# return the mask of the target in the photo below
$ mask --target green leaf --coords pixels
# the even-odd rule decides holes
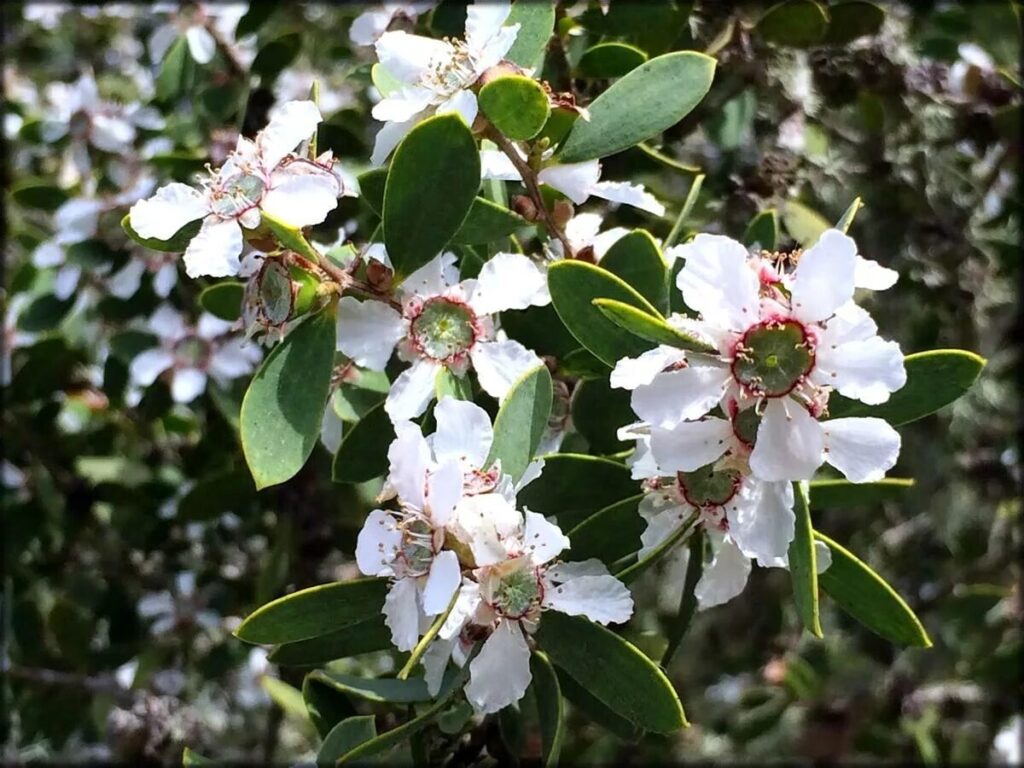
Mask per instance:
[[[180,35],[167,50],[156,79],[155,88],[157,101],[171,101],[178,98],[185,90],[194,66],[185,35]]]
[[[402,680],[391,678],[366,678],[323,670],[318,670],[310,673],[309,678],[348,695],[352,695],[370,702],[407,704],[423,702],[431,700],[425,680],[421,678]]]
[[[544,471],[541,476],[523,488],[518,495],[519,504],[547,516],[557,516],[559,526],[564,530],[569,530],[597,511],[636,494],[640,484],[631,478],[629,468],[615,461],[581,454],[559,453],[546,455]]]
[[[370,578],[325,584],[302,590],[280,598],[261,607],[248,616],[234,633],[240,640],[255,644],[270,644],[291,643],[325,635],[370,620],[381,613],[388,583],[382,579]]]
[[[404,83],[400,80],[392,75],[382,64],[376,62],[371,69],[371,81],[381,94],[386,97],[392,93],[400,90],[404,87]]]
[[[646,299],[661,313],[668,312],[668,303],[667,266],[658,245],[648,231],[641,229],[636,229],[616,241],[601,260],[600,267],[619,277]]]
[[[587,441],[589,452],[604,455],[617,453],[632,448],[632,443],[619,440],[617,432],[620,427],[636,419],[630,404],[631,391],[611,387],[607,374],[599,378],[587,379],[579,382],[573,391],[571,402],[572,425]]]
[[[325,738],[337,723],[346,718],[356,714],[356,709],[348,697],[333,688],[319,682],[308,674],[303,680],[301,690],[308,716],[321,739]]]
[[[538,645],[550,659],[603,704],[620,716],[644,729],[660,733],[669,733],[688,725],[679,698],[662,671],[638,649],[610,630],[583,618],[570,616],[550,610],[544,615],[534,636]]]
[[[168,240],[161,240],[153,238],[144,238],[136,233],[130,225],[130,214],[126,214],[121,221],[122,228],[127,235],[137,243],[149,249],[163,252],[180,253],[184,252],[201,227],[202,223],[200,219],[185,225]]]
[[[518,341],[541,356],[550,355],[561,359],[579,347],[579,343],[565,327],[554,308],[549,304],[544,306],[531,306],[524,310],[505,312],[501,314],[501,326],[510,338]]]
[[[829,45],[844,45],[860,37],[877,34],[885,22],[885,12],[880,6],[865,0],[846,0],[831,5],[827,8],[830,19],[827,31],[822,42]]]
[[[554,307],[565,326],[580,343],[611,368],[623,357],[634,357],[655,346],[649,342],[644,341],[610,321],[591,301],[596,298],[608,298],[617,300],[653,315],[658,311],[637,292],[623,281],[602,268],[581,261],[563,260],[550,265],[548,271],[548,284]]]
[[[370,652],[389,649],[392,645],[390,630],[386,627],[382,615],[377,615],[360,622],[316,637],[294,642],[289,642],[276,646],[268,656],[268,660],[281,666],[313,666]]]
[[[435,381],[435,397],[439,401],[447,395],[459,400],[473,400],[473,394],[472,385],[468,375],[458,376],[445,366],[438,371]]]
[[[542,86],[536,80],[520,75],[507,75],[490,81],[479,90],[478,99],[480,109],[495,127],[508,138],[515,140],[528,140],[536,136],[544,126],[550,114],[550,107],[548,97]]]
[[[769,8],[756,24],[756,30],[764,40],[781,45],[796,47],[807,47],[821,40],[825,34],[829,21],[828,12],[818,3],[811,0],[789,0]]]
[[[396,438],[391,420],[382,402],[369,411],[346,433],[332,464],[332,478],[334,482],[345,483],[355,483],[364,482],[385,474],[388,470],[387,452],[391,442]]]
[[[783,222],[788,233],[804,248],[809,248],[816,242],[823,232],[831,227],[830,223],[819,214],[807,206],[797,201],[788,201],[784,206],[782,212]]]
[[[546,655],[536,650],[532,655],[530,663],[532,676],[532,683],[538,712],[543,752],[543,764],[548,768],[554,768],[558,765],[562,744],[565,734],[565,720],[564,705],[556,672]]]
[[[317,756],[317,765],[333,765],[346,753],[366,742],[376,738],[377,734],[374,715],[348,717],[338,723],[324,739]]]
[[[285,222],[264,211],[261,214],[261,220],[274,234],[282,246],[299,254],[315,263],[320,262],[320,254],[308,241],[300,229]]]
[[[980,374],[986,363],[985,359],[969,351],[947,349],[916,353],[906,356],[904,360],[907,374],[907,383],[903,388],[892,394],[887,402],[880,405],[870,406],[835,393],[831,395],[828,409],[830,418],[871,416],[881,418],[894,426],[899,426],[930,415],[956,400],[968,391]]]
[[[773,251],[777,248],[778,238],[778,220],[777,213],[773,208],[758,213],[751,221],[747,228],[743,237],[743,243],[748,246],[758,245],[762,250]]]
[[[846,612],[877,634],[897,644],[920,647],[931,647],[932,643],[920,621],[905,602],[877,573],[847,550],[823,534],[815,531],[814,536],[830,548],[832,559],[831,565],[819,577],[822,589]]]
[[[223,320],[232,321],[238,319],[241,315],[244,290],[244,284],[238,281],[228,280],[209,286],[202,291],[199,297],[199,303],[206,311]]]
[[[402,140],[394,154],[386,181],[382,217],[385,243],[397,277],[407,276],[439,253],[459,229],[466,218],[480,184],[480,160],[475,140],[463,119],[458,114],[445,114],[429,118],[420,123]]]
[[[860,197],[856,197],[851,204],[842,215],[835,228],[844,233],[847,233],[857,213],[864,205]]]
[[[789,547],[788,558],[794,597],[798,613],[805,628],[817,637],[823,637],[820,623],[818,597],[818,578],[811,520],[807,495],[801,483],[793,483],[793,491],[795,499],[794,511],[796,520],[794,536]]]
[[[561,690],[565,698],[597,724],[624,741],[635,742],[643,733],[641,729],[606,706],[586,689],[563,671],[556,669],[558,679]]]
[[[357,177],[357,182],[359,187],[360,199],[378,216],[382,216],[384,195],[388,174],[388,167],[370,169]]]
[[[261,685],[276,705],[288,716],[303,722],[309,722],[308,714],[302,694],[298,689],[279,679],[265,675],[260,678]]]
[[[641,546],[640,537],[646,527],[646,523],[638,512],[638,505],[644,495],[639,494],[610,505],[589,516],[566,534],[571,542],[569,557],[574,561],[596,558],[609,565],[626,556],[637,552]]]
[[[714,74],[716,60],[701,53],[688,51],[669,53],[655,58],[641,65],[617,81],[596,99],[588,108],[591,120],[577,120],[557,153],[561,162],[570,163],[603,157],[626,149],[659,134],[678,122],[698,104],[709,90]]]
[[[27,208],[33,208],[48,211],[54,211],[69,199],[69,194],[55,184],[50,179],[33,177],[19,180],[13,184],[10,189],[11,196],[17,204]]]
[[[494,438],[487,464],[500,460],[503,473],[509,474],[514,482],[520,479],[532,460],[548,423],[552,402],[552,384],[550,374],[545,365],[541,365],[526,373],[512,386],[500,408],[494,423]]]
[[[902,499],[910,488],[914,487],[914,479],[886,478],[879,481],[855,484],[843,479],[811,481],[809,485],[810,495],[810,505],[812,509],[826,509],[876,505],[884,501]]]
[[[609,79],[621,77],[643,64],[648,60],[647,54],[638,48],[629,44],[617,42],[598,43],[585,51],[577,64],[577,76],[585,78],[604,79]]]
[[[601,313],[616,325],[641,339],[682,349],[700,352],[715,352],[714,348],[694,337],[669,325],[664,319],[647,313],[632,306],[615,300],[598,298],[593,300],[593,304],[599,309]]]
[[[242,403],[240,422],[243,452],[258,489],[281,483],[295,475],[305,463],[319,437],[324,410],[329,392],[335,349],[335,319],[332,311],[323,311],[299,323],[269,355],[253,378]]]
[[[703,528],[697,527],[688,541],[688,557],[683,589],[678,612],[667,634],[667,644],[661,660],[662,667],[666,668],[677,651],[697,609],[696,587],[703,573],[704,563],[704,537]]]
[[[62,301],[52,294],[44,294],[34,298],[31,302],[20,314],[17,319],[16,326],[19,330],[31,333],[43,332],[53,329],[63,320],[74,304],[75,300],[74,295]]]
[[[196,752],[187,747],[185,747],[182,756],[182,765],[186,767],[191,766],[208,766],[219,765],[219,763]]]
[[[260,75],[262,85],[266,86],[272,81],[283,71],[291,65],[298,55],[302,46],[302,36],[299,32],[285,34],[272,40],[261,47],[250,67],[251,74]]]
[[[532,69],[536,72],[540,71],[546,50],[554,28],[555,20],[555,3],[548,0],[516,0],[504,25],[521,24],[515,42],[504,58],[521,67]]]
[[[350,369],[349,374],[354,380],[343,382],[334,393],[331,403],[336,415],[345,422],[357,423],[385,399],[390,387],[386,374],[382,371]]]

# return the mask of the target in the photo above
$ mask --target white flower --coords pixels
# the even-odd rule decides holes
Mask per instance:
[[[550,163],[553,150],[548,150],[543,158],[545,162],[538,174],[538,181],[560,191],[575,204],[580,205],[591,197],[598,197],[614,203],[630,205],[658,216],[664,215],[665,207],[641,185],[625,182],[601,181],[601,163],[597,160],[566,164]],[[521,181],[521,176],[507,156],[499,150],[481,150],[481,175],[483,179],[493,179],[511,181]]]
[[[197,63],[203,65],[210,63],[214,58],[217,43],[208,25],[226,40],[232,40],[238,23],[248,10],[248,3],[196,4],[185,10],[175,3],[161,3],[150,9],[150,13],[168,12],[172,14],[172,20],[157,27],[151,35],[148,42],[151,59],[155,62],[162,62],[172,44],[182,35],[186,37],[187,48],[192,59]],[[244,56],[246,46],[242,46],[234,51],[244,60],[251,58],[251,54]]]
[[[879,418],[841,418],[821,422],[831,390],[872,405],[883,403],[907,381],[901,350],[895,342],[882,340],[871,317],[852,301],[856,280],[856,246],[850,238],[831,229],[801,256],[794,271],[780,274],[778,266],[746,252],[745,247],[729,238],[702,234],[673,254],[686,260],[677,280],[687,306],[701,314],[699,320],[675,319],[676,324],[716,349],[712,354],[694,354],[663,346],[636,358],[620,360],[612,376],[612,385],[633,390],[632,408],[654,430],[678,430],[679,450],[708,451],[714,420],[692,425],[718,406],[735,409],[758,423],[746,426],[751,438],[750,468],[761,481],[808,480],[825,460],[854,482],[876,481],[896,462],[901,440],[893,428]]]
[[[403,281],[396,292],[400,310],[380,301],[361,301],[346,295],[338,304],[338,348],[359,365],[374,370],[383,370],[397,344],[400,358],[413,364],[394,381],[384,405],[394,422],[421,415],[434,396],[436,378],[444,367],[461,376],[472,366],[483,389],[500,401],[521,375],[542,361],[518,342],[496,336],[492,315],[500,312],[549,302],[544,275],[530,259],[520,254],[499,253],[486,262],[477,279],[459,281],[453,253],[440,254]]]
[[[13,371],[12,366],[12,354],[14,350],[29,346],[35,342],[36,334],[23,331],[18,328],[18,319],[20,315],[29,305],[31,301],[29,294],[21,293],[10,296],[4,293],[3,343],[0,352],[0,385],[5,387],[11,383]]]
[[[511,10],[510,2],[488,2],[468,5],[465,40],[437,40],[397,31],[382,33],[375,46],[381,67],[402,85],[387,93],[372,109],[373,118],[386,123],[377,136],[371,160],[374,165],[381,165],[393,149],[418,122],[434,114],[457,112],[472,126],[478,111],[476,95],[471,89],[483,73],[500,62],[514,44],[520,25],[503,26]]]
[[[310,101],[297,101],[284,104],[254,141],[239,136],[236,148],[221,168],[204,181],[202,191],[177,182],[161,187],[153,197],[136,203],[130,210],[130,225],[140,236],[167,240],[190,222],[203,218],[202,226],[183,254],[189,277],[207,276],[220,277],[238,274],[243,246],[243,228],[252,229],[260,225],[260,214],[264,211],[297,228],[319,224],[336,205],[343,188],[331,169],[332,162],[328,152],[313,162],[289,153],[300,143],[310,137],[321,120],[319,109]]]
[[[454,513],[463,533],[473,533],[469,540],[476,567],[472,573],[474,581],[464,580],[455,607],[441,629],[429,660],[425,658],[428,684],[435,691],[449,655],[459,647],[462,631],[490,633],[470,667],[470,680],[465,689],[466,697],[478,713],[493,713],[521,699],[531,679],[527,636],[535,631],[545,609],[589,618],[602,624],[626,622],[633,613],[633,600],[628,590],[596,559],[573,564],[554,561],[558,554],[570,544],[557,526],[533,512],[519,513],[509,501],[494,493],[464,498]]]
[[[434,2],[388,2],[366,10],[353,20],[349,33],[350,40],[355,44],[361,46],[373,45],[395,20],[404,19],[411,22],[416,20],[418,16],[426,12],[433,7]]]
[[[570,218],[563,229],[565,235],[575,254],[586,248],[592,248],[594,261],[598,264],[614,243],[631,231],[623,227],[614,227],[602,232],[603,218],[595,213],[580,213]],[[553,238],[548,244],[557,258],[565,258],[561,241]]]
[[[195,326],[189,325],[179,313],[167,305],[161,305],[148,320],[148,329],[160,339],[160,346],[142,352],[133,359],[129,368],[131,382],[138,387],[148,387],[165,371],[171,370],[171,394],[174,401],[180,403],[190,402],[204,392],[209,377],[222,384],[253,371],[261,358],[260,349],[254,345],[244,343],[240,336],[231,332],[232,324],[204,312]]]

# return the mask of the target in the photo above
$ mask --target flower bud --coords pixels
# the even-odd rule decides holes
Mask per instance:
[[[560,228],[564,228],[569,220],[574,216],[574,206],[567,200],[559,200],[554,203],[552,210],[552,216],[555,222]]]
[[[394,275],[393,270],[377,260],[372,259],[368,261],[366,268],[366,279],[369,284],[376,289],[385,292],[389,291],[392,284]]]
[[[511,200],[511,207],[513,211],[521,216],[528,221],[536,221],[539,213],[536,205],[530,197],[523,195],[516,195]]]

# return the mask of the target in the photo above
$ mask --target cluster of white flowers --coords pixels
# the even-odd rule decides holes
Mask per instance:
[[[422,658],[429,690],[436,695],[449,660],[464,666],[475,643],[485,641],[471,662],[466,695],[477,712],[492,713],[520,700],[531,680],[529,639],[547,609],[585,616],[604,624],[628,621],[634,604],[628,590],[597,560],[565,564],[556,559],[570,544],[558,526],[536,513],[516,509],[516,488],[497,462],[488,461],[494,434],[487,412],[471,403],[444,397],[435,408],[436,432],[425,438],[415,423],[399,422],[389,453],[390,471],[382,497],[394,496],[397,509],[371,511],[357,541],[357,563],[364,574],[390,578],[391,584],[383,611],[397,649],[413,650],[434,621],[443,622]]]
[[[643,479],[647,493],[640,510],[647,523],[641,555],[666,539],[695,511],[709,534],[714,557],[697,590],[703,607],[727,601],[743,589],[753,558],[762,566],[786,566],[794,528],[792,481],[809,480],[826,461],[854,483],[878,480],[897,462],[901,437],[880,418],[827,418],[831,392],[872,405],[883,403],[907,381],[901,351],[896,343],[882,339],[868,313],[853,302],[855,288],[887,289],[895,280],[895,273],[859,256],[854,241],[837,230],[828,230],[808,251],[787,255],[753,253],[727,237],[702,234],[667,254],[685,261],[676,281],[687,307],[699,313],[698,319],[672,317],[672,323],[706,345],[707,352],[689,352],[666,345],[618,362],[610,378],[613,386],[632,390],[632,408],[642,421],[623,428],[619,436],[639,442],[632,463],[634,478]]]

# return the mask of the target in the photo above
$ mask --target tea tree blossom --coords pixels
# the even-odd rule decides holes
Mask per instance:
[[[344,189],[331,169],[330,153],[326,153],[314,162],[290,153],[297,145],[311,136],[321,119],[319,109],[311,101],[297,101],[284,104],[254,141],[239,136],[235,150],[220,169],[209,174],[199,190],[177,182],[161,187],[154,196],[135,204],[130,211],[130,225],[142,237],[167,240],[192,221],[202,218],[203,224],[183,254],[187,273],[191,278],[205,275],[217,277],[238,274],[243,246],[243,229],[259,227],[263,211],[299,228],[320,223],[335,206]]]
[[[197,3],[183,9],[178,3],[160,3],[151,9],[151,13],[170,13],[171,17],[169,21],[157,27],[150,36],[148,44],[151,57],[154,62],[162,62],[171,46],[181,35],[185,36],[188,53],[195,62],[202,65],[208,64],[213,60],[217,45],[213,32],[228,40],[233,39],[237,24],[249,9],[247,3],[226,2],[217,4]],[[237,49],[232,55],[240,54]],[[245,58],[252,59],[252,54]]]
[[[392,24],[401,21],[414,22],[421,14],[425,13],[434,6],[434,2],[388,2],[370,8],[355,18],[350,26],[349,37],[354,44],[361,46],[373,45],[388,29]]]
[[[434,114],[457,112],[472,126],[478,111],[476,94],[472,90],[483,73],[501,62],[516,40],[520,24],[504,26],[511,10],[510,2],[487,2],[468,5],[464,40],[438,40],[410,34],[403,31],[384,32],[375,44],[380,65],[396,83],[373,108],[372,117],[386,123],[377,136],[371,160],[374,165],[380,165],[408,132],[420,121]]]
[[[189,403],[205,391],[209,377],[221,384],[252,372],[261,358],[261,352],[255,345],[245,344],[241,337],[231,332],[232,324],[204,312],[194,327],[169,305],[163,305],[148,319],[148,329],[157,336],[160,342],[159,346],[142,352],[132,360],[129,370],[132,383],[140,387],[149,387],[163,372],[170,371],[170,387],[173,400],[179,403]]]
[[[461,377],[472,367],[484,391],[501,400],[516,380],[529,369],[541,364],[540,358],[517,341],[501,338],[495,333],[493,315],[502,311],[549,303],[544,276],[530,259],[520,254],[498,253],[487,262],[476,279],[458,280],[454,254],[443,252],[404,280],[396,292],[398,309],[380,301],[361,301],[346,295],[338,304],[338,348],[361,366],[383,371],[396,345],[401,359],[413,364],[393,382],[384,407],[394,421],[410,419],[422,414],[434,396],[436,377],[444,368]]]
[[[614,243],[631,231],[624,227],[615,227],[602,231],[603,217],[595,213],[586,212],[577,214],[566,222],[563,231],[575,254],[579,254],[589,248],[594,262],[598,264]],[[561,241],[555,238],[547,244],[556,258],[565,258],[564,250]]]
[[[723,236],[701,235],[677,251],[686,261],[676,281],[688,306],[700,313],[699,320],[679,323],[715,350],[706,356],[664,346],[617,364],[613,385],[633,390],[632,407],[639,417],[652,427],[652,449],[667,461],[667,442],[656,430],[675,431],[679,452],[697,452],[705,462],[734,429],[722,419],[704,419],[715,408],[755,409],[749,416],[750,470],[763,481],[809,479],[825,460],[854,482],[878,480],[896,461],[901,440],[893,428],[879,418],[844,418],[822,421],[832,390],[871,405],[883,403],[907,381],[899,345],[882,339],[869,315],[852,301],[856,281],[857,258],[855,242],[836,230],[829,230],[799,258],[793,271],[784,271],[785,262],[749,255],[743,245]]]

